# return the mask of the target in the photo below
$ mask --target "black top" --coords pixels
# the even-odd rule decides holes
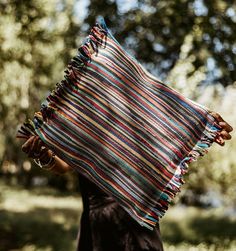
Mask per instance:
[[[112,196],[108,195],[98,187],[83,176],[79,175],[80,186],[84,209],[81,218],[78,246],[76,251],[163,251],[163,247],[161,239],[159,225],[152,231],[138,224],[115,200]]]

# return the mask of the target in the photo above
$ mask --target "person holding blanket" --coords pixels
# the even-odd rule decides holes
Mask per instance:
[[[184,183],[184,175],[188,170],[189,163],[206,154],[211,145],[215,142],[222,146],[231,138],[230,134],[232,127],[217,113],[211,111],[207,108],[185,97],[150,73],[120,45],[106,25],[104,19],[100,19],[92,28],[83,45],[78,49],[78,53],[69,63],[63,79],[50,94],[46,99],[46,103],[42,104],[40,112],[35,113],[34,118],[25,123],[18,132],[18,137],[26,140],[21,149],[42,168],[57,173],[64,173],[72,169],[76,171],[79,175],[84,208],[82,215],[78,246],[78,251],[157,251],[163,250],[159,226],[159,219],[165,214],[169,205]]]
[[[112,196],[108,195],[97,186],[81,175],[79,175],[80,187],[83,204],[83,211],[80,222],[80,227],[78,239],[77,251],[108,251],[112,250],[117,251],[163,251],[163,246],[160,233],[160,227],[158,223],[153,232],[141,226],[130,217]],[[57,174],[63,174],[72,170],[72,168],[49,150],[38,136],[32,136],[22,145],[22,149],[30,158],[39,159],[42,166],[45,170],[49,170]],[[211,114],[215,117],[222,128],[222,130],[219,135],[214,141],[221,146],[225,145],[225,140],[231,139],[231,135],[229,134],[233,129],[218,113],[212,112]]]

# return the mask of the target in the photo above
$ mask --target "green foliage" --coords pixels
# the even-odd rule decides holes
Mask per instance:
[[[74,13],[74,5],[75,1],[59,1],[55,0],[51,1],[12,1],[1,1],[0,6],[1,11],[0,22],[0,42],[0,55],[1,53],[0,64],[2,69],[0,73],[0,115],[1,119],[0,124],[1,131],[0,138],[0,157],[3,167],[3,172],[9,173],[25,174],[25,169],[21,168],[23,164],[23,155],[20,150],[21,142],[16,141],[15,136],[18,125],[25,121],[26,117],[32,117],[35,111],[40,110],[40,104],[45,98],[48,93],[54,86],[58,82],[63,78],[63,71],[71,56],[76,53],[76,37],[80,30],[80,25],[76,19]]]
[[[187,36],[192,36],[191,47],[187,56],[191,57],[193,66],[192,70],[187,74],[191,75],[198,70],[204,68],[208,76],[207,82],[219,82],[225,86],[232,84],[236,78],[235,64],[236,58],[235,44],[236,40],[235,33],[235,21],[236,3],[232,0],[229,1],[217,0],[210,1],[206,0],[192,0],[188,1],[184,0],[178,1],[173,0],[167,1],[155,1],[151,0],[145,1],[141,0],[133,1],[132,8],[124,8],[125,1],[95,0],[91,0],[88,10],[88,16],[86,20],[89,24],[93,23],[96,15],[100,14],[106,17],[109,26],[113,27],[119,41],[126,44],[126,47],[153,72],[159,76],[166,77],[174,66],[180,57],[181,48],[185,41]],[[207,69],[208,59],[214,64],[214,68]]]

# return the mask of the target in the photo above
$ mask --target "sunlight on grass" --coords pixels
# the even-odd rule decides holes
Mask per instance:
[[[228,217],[224,216],[224,208],[207,209],[209,210],[192,207],[176,206],[170,208],[170,209],[160,223],[162,236],[165,244],[165,250],[170,251],[178,250],[183,251],[204,251],[209,250],[216,251],[225,251],[223,250],[231,251],[235,250],[236,244],[236,217]]]
[[[3,199],[0,204],[0,207],[5,210],[15,212],[26,212],[37,207],[48,209],[58,208],[59,209],[68,208],[76,210],[82,210],[82,202],[80,197],[76,198],[75,196],[57,197],[56,197],[52,195],[35,195],[30,192],[30,190],[24,190],[22,189],[18,190],[14,188],[9,188],[5,186],[1,186],[1,190]],[[46,189],[42,189],[42,194],[45,190]]]
[[[185,243],[177,245],[172,245],[165,243],[164,247],[165,249],[165,251],[226,251],[224,250],[231,251],[235,251],[236,249],[235,250],[236,245],[236,241],[232,241],[234,242],[231,242],[230,246],[226,248],[227,247],[221,246],[223,247],[216,247],[216,245],[214,244],[209,245],[209,244],[202,243],[198,245],[194,246],[188,243]]]
[[[50,247],[41,248],[43,249],[36,247],[38,246],[32,245],[27,245],[23,247],[19,250],[24,251],[53,251],[52,247],[48,246]],[[15,249],[14,251],[16,251]]]
[[[69,251],[75,250],[76,244],[76,239],[79,227],[79,221],[82,208],[82,203],[79,195],[58,194],[54,191],[47,188],[27,190],[17,187],[9,187],[0,183],[0,250],[1,251]]]
[[[79,221],[82,210],[82,203],[79,195],[66,194],[60,193],[55,190],[47,188],[39,188],[27,190],[17,187],[10,187],[0,183],[0,251],[74,251],[76,247],[76,239],[79,227]],[[161,233],[164,244],[165,251],[234,251],[236,246],[236,221],[235,217],[226,217],[222,208],[205,210],[193,207],[171,206],[163,218],[160,223]]]

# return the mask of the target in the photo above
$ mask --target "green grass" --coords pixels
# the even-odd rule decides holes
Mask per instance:
[[[39,189],[27,190],[17,187],[10,187],[0,184],[0,251],[15,251],[19,250],[26,251],[74,251],[76,246],[76,239],[79,226],[79,220],[82,208],[82,204],[79,195],[60,194],[54,190],[46,189]],[[236,250],[236,219],[224,216],[222,209],[201,210],[193,207],[187,208],[174,206],[170,208],[165,216],[160,222],[162,236],[164,243],[165,251],[219,251],[224,250],[231,251]]]
[[[222,251],[226,250],[231,251],[236,250],[236,219],[224,216],[223,208],[216,209],[212,209],[208,210],[191,207],[186,207],[175,206],[168,211],[166,215],[160,223],[162,235],[165,245],[167,251],[176,250],[186,251],[184,250],[199,251],[207,250],[214,251]]]
[[[32,251],[36,250],[43,251],[66,251],[75,250],[77,233],[79,226],[79,219],[82,208],[81,200],[79,196],[67,196],[55,194],[56,191],[45,189],[29,191],[22,189],[11,188],[4,186],[0,186],[1,190],[0,209],[0,251],[20,250],[27,251]]]

